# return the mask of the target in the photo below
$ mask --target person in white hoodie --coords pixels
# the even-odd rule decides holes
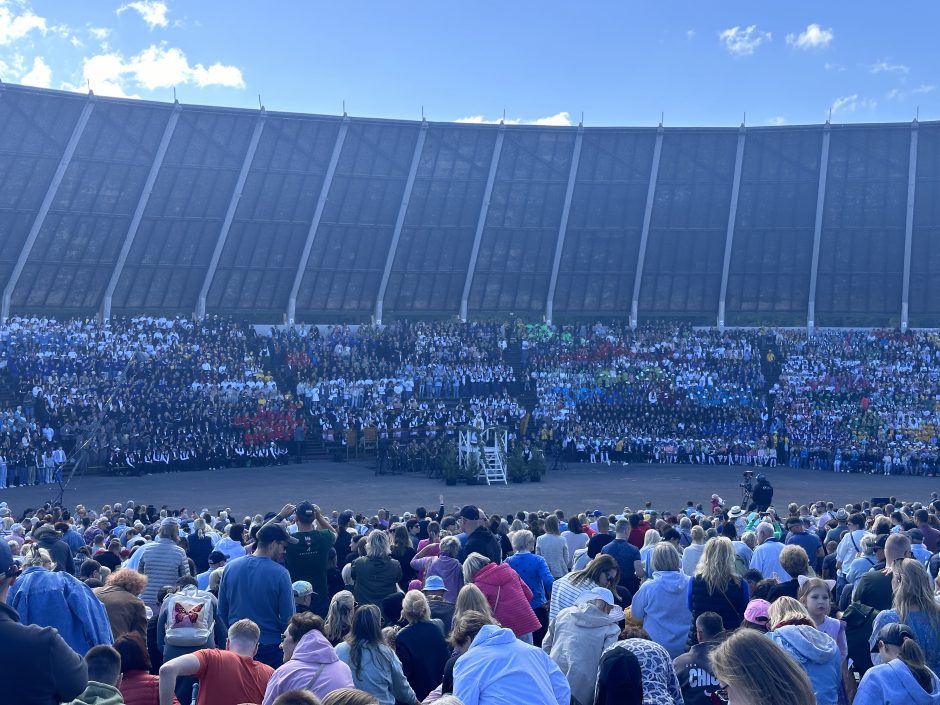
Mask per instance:
[[[567,679],[551,658],[539,648],[527,644],[516,638],[512,630],[493,624],[491,619],[482,613],[471,610],[463,613],[455,620],[450,639],[451,644],[462,654],[455,663],[453,695],[466,705],[501,705],[523,701],[528,705],[570,705],[571,691]]]
[[[606,648],[616,642],[620,631],[618,623],[623,617],[623,612],[615,603],[612,592],[608,588],[596,587],[581,595],[573,606],[562,609],[550,624],[542,643],[542,648],[552,659],[566,676],[571,689],[573,705],[593,705],[600,658]]]
[[[841,655],[835,640],[827,634],[817,629],[814,623],[803,605],[791,597],[781,597],[771,604],[768,617],[773,629],[766,635],[785,650],[803,669],[809,678],[816,696],[817,705],[838,705],[841,680]]]
[[[651,640],[666,648],[672,660],[684,653],[687,635],[692,618],[688,597],[690,577],[680,571],[680,555],[672,544],[663,542],[656,545],[653,551],[651,560],[653,571],[652,579],[643,583],[633,599],[631,606],[631,614],[634,618],[643,620],[643,628],[649,633]]]
[[[913,630],[905,624],[892,623],[882,627],[877,634],[875,649],[880,656],[882,663],[868,670],[859,684],[853,705],[940,705],[940,680],[926,665],[924,652],[917,643]]]

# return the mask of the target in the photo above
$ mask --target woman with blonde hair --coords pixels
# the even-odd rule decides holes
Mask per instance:
[[[415,570],[424,573],[424,579],[435,575],[441,577],[445,586],[444,600],[451,603],[455,602],[457,595],[464,583],[462,573],[462,566],[459,560],[461,545],[459,539],[454,536],[445,536],[439,544],[429,544],[419,551],[411,561],[411,567]],[[433,554],[436,545],[439,551],[438,555]]]
[[[465,583],[474,583],[486,597],[491,606],[495,618],[504,626],[512,630],[517,637],[533,644],[533,633],[540,629],[541,625],[530,604],[534,594],[508,563],[494,563],[481,554],[473,552],[464,560],[463,571]]]
[[[733,705],[811,705],[816,702],[812,686],[806,674],[784,650],[760,633],[753,630],[743,629],[737,631],[719,645],[710,655],[711,670],[722,685],[717,697]]]
[[[769,609],[769,623],[771,630],[767,636],[787,652],[806,672],[815,693],[817,705],[837,705],[840,701],[840,688],[842,684],[842,657],[834,639],[818,629],[803,605],[794,598],[784,596],[772,603]]]
[[[940,673],[940,604],[936,601],[928,571],[915,559],[899,559],[891,567],[893,594],[892,609],[881,611],[875,619],[870,644],[873,649],[876,645],[876,636],[881,628],[890,623],[902,623],[910,627],[918,643],[926,655],[928,666],[936,673]],[[881,660],[874,654],[872,661],[877,665]]]
[[[567,541],[561,537],[559,519],[553,514],[549,514],[544,520],[545,533],[539,536],[535,541],[535,554],[543,557],[548,565],[550,571],[553,578],[560,578],[569,571],[571,562]]]
[[[631,616],[643,621],[643,626],[653,641],[666,649],[673,660],[684,653],[688,627],[691,617],[688,605],[688,597],[690,578],[680,571],[680,554],[670,542],[660,542],[653,548],[651,566],[651,579],[644,582],[633,599],[631,606]]]
[[[352,593],[347,590],[342,590],[334,595],[329,606],[324,626],[324,634],[334,647],[347,636],[351,628],[353,615],[355,608],[355,599]]]
[[[357,559],[352,562],[350,572],[354,585],[353,592],[356,602],[361,605],[373,604],[381,606],[384,598],[398,591],[402,572],[398,561],[390,557],[390,547],[388,535],[384,531],[374,530],[366,538],[366,555]]]
[[[651,529],[645,532],[643,540],[643,545],[640,550],[641,560],[643,560],[645,575],[650,576],[653,572],[651,560],[652,558],[652,552],[656,545],[661,542],[662,538],[660,532],[655,529]]]
[[[740,626],[749,600],[747,583],[738,576],[735,570],[735,550],[731,541],[725,537],[716,537],[708,541],[689,586],[689,604],[692,613],[687,644],[691,646],[697,643],[695,620],[705,612],[716,612],[721,616],[725,631],[731,631]]]
[[[681,557],[681,568],[683,573],[690,577],[694,576],[699,561],[704,552],[705,542],[705,532],[700,525],[693,525],[690,530],[691,542],[683,551]]]
[[[460,615],[466,612],[471,611],[479,612],[487,616],[491,621],[496,622],[493,618],[492,611],[486,597],[478,587],[471,583],[463,586],[458,595],[456,602],[452,621],[456,622]]]
[[[402,604],[402,614],[408,624],[398,632],[395,642],[395,650],[402,664],[404,673],[418,700],[423,701],[433,689],[442,682],[445,666],[450,656],[450,651],[440,624],[431,621],[429,604],[423,593],[417,590],[412,590],[405,594]]]

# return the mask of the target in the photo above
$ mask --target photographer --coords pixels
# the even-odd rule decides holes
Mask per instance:
[[[755,510],[759,512],[763,512],[772,504],[773,488],[764,475],[760,474],[756,476],[756,481],[752,493],[752,501],[748,507],[751,511]]]

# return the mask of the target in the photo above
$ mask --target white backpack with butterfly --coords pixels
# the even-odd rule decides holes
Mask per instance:
[[[194,586],[187,586],[178,592],[169,594],[166,598],[163,608],[166,612],[165,640],[166,644],[184,647],[205,645],[211,635],[214,624],[213,594],[198,589]]]

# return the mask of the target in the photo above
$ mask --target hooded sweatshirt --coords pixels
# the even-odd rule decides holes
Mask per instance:
[[[349,666],[340,661],[330,643],[322,633],[316,630],[312,630],[303,636],[297,644],[291,659],[276,670],[269,681],[264,696],[262,705],[269,705],[282,693],[296,689],[305,689],[310,691],[321,699],[334,690],[346,687],[355,688]]]
[[[411,566],[417,570],[426,570],[425,579],[435,574],[443,579],[446,590],[444,600],[452,604],[456,603],[457,596],[463,585],[462,564],[456,559],[447,555],[412,559]]]
[[[867,671],[860,682],[853,704],[858,705],[940,705],[940,682],[934,674],[931,691],[927,693],[917,681],[906,664],[898,658],[887,663],[875,666]]]
[[[493,615],[500,624],[511,629],[519,637],[537,630],[542,626],[530,605],[533,594],[518,574],[507,564],[489,563],[478,570],[474,577],[473,581],[486,597],[493,611]]]
[[[839,702],[839,689],[841,681],[841,657],[836,642],[827,634],[807,625],[788,625],[773,630],[766,635],[791,655],[805,670],[810,680],[817,699],[817,705],[834,705]]]
[[[123,705],[124,701],[122,696],[119,690],[113,686],[90,680],[84,692],[68,705]]]
[[[502,705],[524,701],[528,705],[570,705],[571,691],[565,676],[551,658],[540,649],[518,640],[510,629],[487,624],[477,634],[466,653],[458,658],[454,667],[454,695],[466,705]]]
[[[615,617],[606,613],[590,602],[585,602],[562,610],[551,623],[542,644],[542,649],[547,652],[565,675],[571,688],[573,702],[583,705],[591,705],[594,700],[600,657],[604,650],[616,641],[620,630]]]
[[[662,646],[669,652],[670,658],[675,658],[684,653],[689,626],[692,619],[692,613],[688,605],[688,586],[691,578],[683,573],[676,571],[655,571],[653,575],[653,579],[644,583],[634,597],[631,606],[632,617],[643,620],[643,628],[649,633],[652,640]]]

